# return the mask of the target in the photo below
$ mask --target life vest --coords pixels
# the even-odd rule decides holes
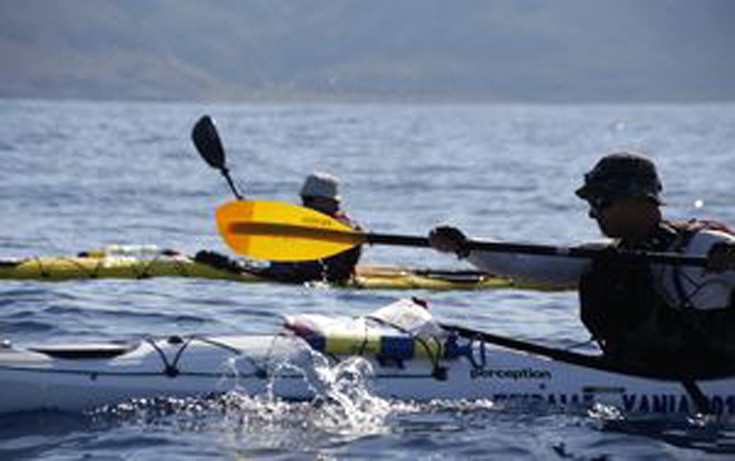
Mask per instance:
[[[322,268],[322,278],[330,282],[342,282],[348,280],[354,275],[356,266],[361,256],[361,245],[356,245],[348,250],[318,261]],[[356,230],[360,230],[360,226],[354,221],[344,211],[338,211],[334,217],[337,220],[351,227]]]
[[[319,260],[294,262],[274,262],[262,272],[263,275],[283,282],[294,283],[303,283],[313,281],[325,281],[334,283],[344,282],[352,278],[355,272],[355,268],[361,256],[361,246],[357,245],[345,251]],[[357,230],[361,229],[358,225],[343,211],[338,211],[333,218]]]
[[[611,247],[611,257],[602,257],[594,260],[590,271],[581,277],[579,287],[581,320],[608,357],[635,358],[647,361],[668,362],[696,368],[729,347],[721,343],[733,343],[729,329],[735,329],[735,300],[731,299],[729,309],[718,309],[714,311],[700,311],[687,304],[687,298],[681,287],[680,273],[675,270],[674,274],[680,305],[670,305],[660,293],[659,281],[653,276],[650,264],[624,262],[614,257],[615,248]],[[651,251],[683,251],[697,232],[707,229],[729,232],[727,226],[712,222],[695,221],[686,223],[662,223],[644,246],[636,249]]]

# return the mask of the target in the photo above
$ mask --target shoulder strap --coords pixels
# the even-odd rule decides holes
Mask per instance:
[[[681,266],[675,265],[673,268],[673,281],[676,292],[679,299],[679,307],[683,310],[689,310],[695,308],[684,288],[682,270]],[[683,253],[686,248],[699,230],[692,226],[682,226],[674,225],[673,228],[677,231],[677,236],[671,250],[677,253]]]
[[[688,221],[671,223],[669,224],[676,229],[684,229],[696,232],[707,230],[721,232],[735,237],[735,229],[721,221],[710,219],[692,219]]]

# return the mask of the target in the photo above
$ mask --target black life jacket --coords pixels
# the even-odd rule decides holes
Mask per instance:
[[[672,364],[690,361],[691,367],[697,367],[705,357],[718,356],[721,349],[718,338],[729,342],[730,329],[735,330],[735,295],[731,301],[730,309],[713,311],[698,311],[685,304],[672,307],[661,295],[649,264],[624,262],[611,256],[593,260],[591,270],[581,278],[579,287],[581,320],[607,355],[613,357],[637,357],[643,360],[671,361]],[[662,223],[645,245],[636,249],[651,251],[683,251],[696,232],[708,227],[693,223],[681,224]],[[679,292],[682,304],[687,300],[679,281],[675,280]]]
[[[624,262],[614,257],[615,248],[613,246],[610,257],[601,257],[592,261],[591,270],[581,277],[579,288],[581,321],[606,353],[613,353],[622,347],[630,333],[651,320],[654,315],[665,303],[655,287],[650,264]],[[662,226],[657,231],[656,241],[652,238],[651,250],[658,251],[668,247],[676,237],[675,230]]]

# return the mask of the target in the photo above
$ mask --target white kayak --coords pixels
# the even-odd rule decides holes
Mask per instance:
[[[0,413],[48,409],[77,412],[144,398],[205,396],[233,391],[249,395],[266,395],[289,400],[310,400],[329,391],[332,384],[323,370],[358,359],[367,371],[366,386],[375,395],[390,399],[430,400],[437,399],[488,399],[498,403],[529,402],[555,406],[591,407],[597,403],[615,406],[625,413],[695,413],[696,407],[679,381],[652,376],[636,376],[606,367],[599,357],[540,346],[459,328],[455,330],[424,321],[428,317],[406,302],[400,302],[366,318],[336,321],[319,316],[298,316],[287,320],[287,329],[282,334],[215,337],[144,338],[135,344],[109,343],[104,344],[35,346],[18,349],[6,343],[0,351]],[[697,380],[714,414],[735,415],[735,376]],[[401,315],[385,316],[386,309]]]

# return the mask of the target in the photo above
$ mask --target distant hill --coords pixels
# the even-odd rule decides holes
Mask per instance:
[[[468,0],[214,0],[209,2],[192,0],[3,0],[0,4],[0,97],[181,100],[327,100],[603,102],[658,101],[735,101],[735,2],[728,0],[677,1],[673,0],[514,0],[492,1]]]

